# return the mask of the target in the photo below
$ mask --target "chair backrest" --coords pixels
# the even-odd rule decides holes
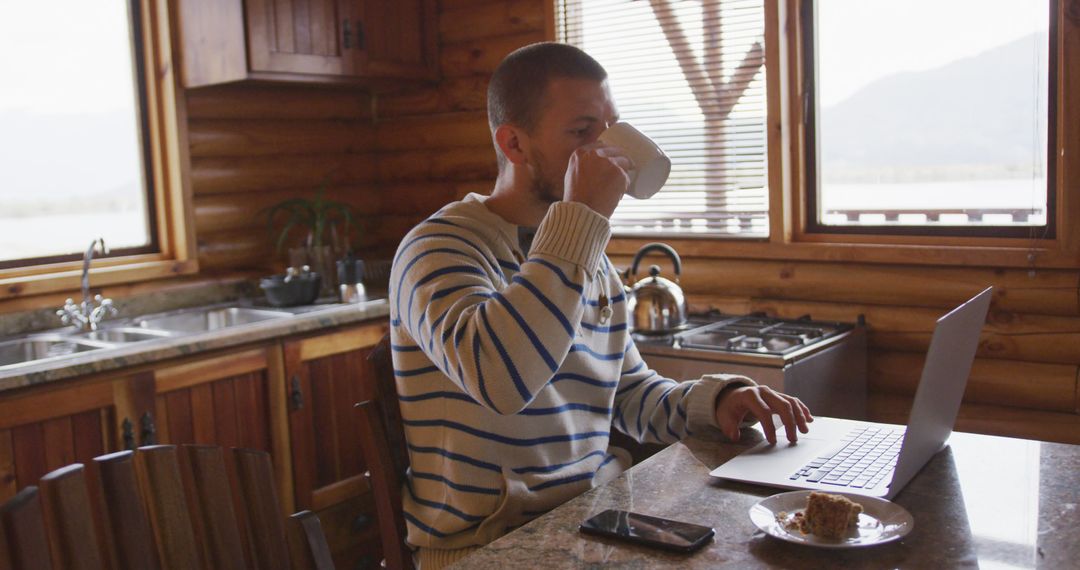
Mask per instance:
[[[408,468],[408,456],[392,364],[390,338],[388,333],[371,352],[368,357],[375,373],[375,385],[372,399],[356,405],[361,418],[361,443],[370,478],[383,544],[383,552],[386,568],[392,570],[412,568],[412,555],[405,542],[406,528],[402,500],[402,490]]]
[[[183,445],[181,457],[185,468],[183,473],[199,543],[203,546],[203,555],[211,568],[244,570],[246,566],[240,532],[223,451],[221,447],[208,445]]]
[[[196,542],[194,526],[185,496],[176,447],[170,444],[140,447],[135,455],[139,484],[148,507],[149,515],[158,547],[161,566],[167,570],[201,568],[200,549]]]
[[[61,568],[75,570],[100,570],[104,567],[90,502],[83,465],[75,463],[50,472],[40,479],[40,485],[47,531],[53,555],[53,561]]]
[[[289,554],[282,510],[275,488],[272,463],[269,454],[263,451],[247,449],[234,449],[238,489],[242,496],[251,547],[252,560],[256,568],[271,570],[276,569],[288,570],[289,566]]]
[[[153,534],[144,503],[140,498],[134,464],[134,452],[129,450],[97,457],[89,464],[88,475],[92,494],[97,493],[102,499],[101,520],[106,552],[116,570],[139,570],[158,567]]]
[[[51,556],[37,486],[27,486],[0,507],[0,521],[7,548],[7,565],[14,570],[52,570]]]

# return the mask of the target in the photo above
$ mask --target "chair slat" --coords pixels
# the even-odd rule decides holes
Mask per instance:
[[[403,511],[402,488],[408,467],[408,456],[394,377],[389,334],[386,334],[368,356],[375,375],[374,399],[357,404],[356,408],[360,418],[359,435],[365,461],[368,467],[382,541],[385,567],[391,570],[412,569],[412,554],[405,542],[407,529]]]
[[[202,567],[200,560],[200,549],[196,542],[193,523],[185,497],[176,448],[170,445],[140,447],[135,455],[137,474],[148,506],[149,514],[156,538],[159,559],[164,569],[188,570]]]
[[[197,503],[199,520],[195,526],[205,550],[210,566],[216,569],[242,569],[246,568],[237,518],[222,448],[218,446],[200,445],[184,445],[182,449],[188,468],[185,473],[188,479],[189,497]]]
[[[138,570],[159,568],[154,547],[154,535],[147,512],[139,493],[134,464],[134,452],[122,451],[97,457],[89,464],[88,474],[92,487],[97,486],[104,504],[103,527],[109,556],[116,570]]]
[[[51,557],[38,490],[37,486],[27,486],[0,507],[0,525],[6,538],[10,567],[14,570],[52,570]]]
[[[234,449],[238,489],[243,495],[250,538],[252,559],[256,568],[267,570],[289,569],[289,555],[282,511],[275,487],[273,469],[269,454],[263,451],[247,449]]]
[[[94,524],[83,464],[75,463],[50,472],[40,479],[40,489],[44,509],[46,526],[55,562],[61,568],[75,570],[99,570],[104,567]]]
[[[290,516],[288,528],[290,550],[293,570],[331,570],[335,568],[327,541],[318,516],[308,510],[303,510]]]

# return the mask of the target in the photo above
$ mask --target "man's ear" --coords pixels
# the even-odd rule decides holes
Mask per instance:
[[[507,124],[497,127],[495,134],[495,141],[499,148],[511,163],[518,165],[525,164],[527,160],[528,135],[520,128]]]

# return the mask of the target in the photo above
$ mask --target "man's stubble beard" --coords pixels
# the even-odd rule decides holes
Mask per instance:
[[[537,200],[541,201],[546,204],[551,204],[562,200],[562,179],[554,180],[550,179],[549,174],[544,167],[545,162],[545,157],[538,149],[532,153],[531,159],[533,178],[531,184],[530,190]]]

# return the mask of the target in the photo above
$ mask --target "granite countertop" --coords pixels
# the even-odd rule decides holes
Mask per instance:
[[[748,446],[691,440],[670,446],[609,483],[584,494],[486,546],[452,567],[461,569],[550,568],[942,568],[969,567],[1050,568],[1075,567],[1080,555],[1080,541],[1075,540],[1080,523],[1080,493],[1075,474],[1080,471],[1080,446],[959,433],[953,433],[948,447],[936,456],[893,501],[911,512],[916,523],[910,534],[895,542],[860,549],[830,550],[783,542],[755,528],[747,513],[756,502],[779,491],[764,487],[710,479],[707,473]],[[715,540],[702,550],[688,555],[671,553],[578,533],[578,525],[589,517],[611,507],[715,527]]]
[[[115,347],[93,350],[35,364],[0,370],[0,392],[90,374],[157,362],[207,351],[241,345],[384,317],[390,313],[386,298],[373,299],[351,304],[332,304],[305,308],[288,317],[283,317],[211,331],[122,344]],[[244,302],[233,302],[230,306],[251,305]],[[255,307],[275,310],[273,307]]]

